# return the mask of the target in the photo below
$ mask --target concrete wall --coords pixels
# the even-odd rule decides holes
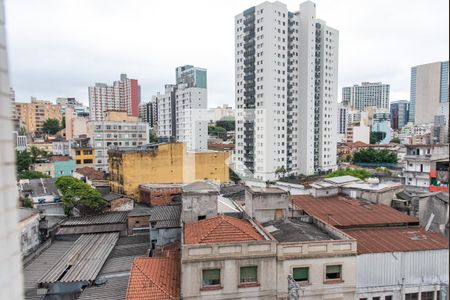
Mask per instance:
[[[156,242],[155,246],[158,247],[162,247],[170,243],[181,240],[181,227],[177,227],[179,228],[169,228],[151,229],[150,232],[150,241],[155,240],[156,240]]]
[[[149,216],[128,216],[128,231],[130,234],[132,233],[134,228],[149,228]]]
[[[52,164],[54,164],[54,177],[57,178],[63,176],[72,176],[72,175],[76,168],[75,160],[70,160],[68,161],[56,161]]]
[[[36,214],[32,216],[20,222],[19,221],[19,226],[21,234],[21,250],[23,255],[27,255],[36,248],[37,248],[40,242],[39,235],[39,225],[40,215]]]
[[[248,215],[252,218],[261,223],[267,222],[271,220],[275,220],[277,218],[284,217],[288,214],[289,202],[287,194],[277,193],[254,193],[250,191],[248,187],[246,187],[245,196],[245,210]]]
[[[217,201],[218,196],[218,192],[198,193],[188,192],[190,193],[183,193],[182,200],[182,209],[181,218],[186,224],[197,222],[199,216],[204,216],[208,219],[216,216],[218,212]]]
[[[119,198],[121,199],[112,200],[110,206],[111,204],[111,211],[129,211],[133,210],[134,206],[134,202],[132,199],[126,198]]]

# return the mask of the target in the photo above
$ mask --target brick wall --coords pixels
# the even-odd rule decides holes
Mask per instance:
[[[174,197],[179,196],[181,197],[182,191],[181,187],[175,187],[173,188],[154,188],[150,189],[144,188],[140,188],[141,203],[142,202],[150,206],[155,205],[164,205],[168,204],[172,202]]]
[[[3,4],[3,0],[0,0],[0,155],[0,220],[2,220],[2,226],[0,232],[0,299],[23,299],[23,289],[22,268],[19,235],[17,224],[17,203],[18,193],[15,180],[15,157],[13,137],[12,132],[13,128],[11,112],[10,89],[8,75],[6,45],[5,28],[5,13]]]

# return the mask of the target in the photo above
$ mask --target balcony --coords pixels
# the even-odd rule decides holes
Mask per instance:
[[[245,75],[244,77],[244,80],[247,81],[254,80],[255,79],[255,75],[253,74],[249,75]]]
[[[254,39],[250,39],[249,41],[244,44],[244,48],[247,50],[249,48],[254,48],[255,44],[255,43]]]
[[[255,26],[254,24],[250,24],[244,28],[244,32],[251,32],[253,31],[254,33]]]
[[[244,25],[246,26],[252,23],[254,23],[255,19],[255,15],[253,14],[250,15],[244,19]]]
[[[252,57],[247,58],[244,60],[244,64],[245,66],[250,65],[255,63],[255,59],[253,55]]]

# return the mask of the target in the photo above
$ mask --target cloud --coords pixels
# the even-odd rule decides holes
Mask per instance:
[[[147,100],[158,91],[163,91],[164,84],[174,82],[175,66],[191,64],[208,69],[209,105],[214,106],[224,103],[234,104],[234,16],[248,7],[260,3],[256,1],[196,0],[189,1],[103,0],[6,0],[7,35],[9,48],[11,79],[18,100],[23,101],[32,96],[51,100],[63,96],[74,96],[87,103],[87,87],[97,82],[110,83],[124,73],[139,80],[142,87],[143,100]],[[413,0],[339,0],[317,0],[317,16],[340,31],[339,86],[353,85],[363,81],[382,81],[391,84],[392,100],[399,98],[409,99],[409,75],[411,66],[434,61],[448,60],[448,0],[417,1]],[[297,10],[300,2],[288,0],[287,5],[290,10]]]

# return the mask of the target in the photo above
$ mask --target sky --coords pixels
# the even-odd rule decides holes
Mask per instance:
[[[208,69],[208,106],[213,107],[223,104],[234,105],[234,16],[246,9],[263,1],[251,0],[24,0],[5,0],[5,10],[11,84],[16,93],[16,101],[29,101],[30,96],[53,101],[58,97],[75,97],[88,105],[88,87],[98,82],[111,84],[123,73],[140,81],[142,101],[146,102],[158,92],[163,92],[164,84],[175,82],[175,67],[189,64]],[[391,83],[391,101],[403,99],[409,100],[410,67],[421,64],[449,59],[449,0],[317,0],[317,17],[326,21],[328,25],[340,31],[339,52],[339,88],[366,81]],[[297,11],[302,1],[283,0],[291,11]]]

